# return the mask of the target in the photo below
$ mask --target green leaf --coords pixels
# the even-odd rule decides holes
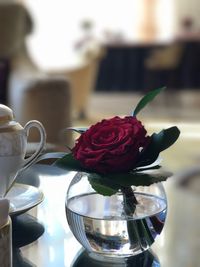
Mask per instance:
[[[88,175],[88,179],[90,183],[94,190],[103,195],[110,196],[116,193],[121,187],[134,186],[148,186],[154,183],[160,182],[165,180],[172,175],[172,173],[162,170],[147,170],[149,171],[137,172],[126,173],[110,174],[102,175],[94,173],[91,173]]]
[[[116,193],[120,188],[120,186],[116,184],[113,183],[113,182],[103,178],[99,175],[95,173],[93,173],[88,175],[88,180],[90,183],[93,189],[98,193],[105,196],[110,196]]]
[[[140,241],[141,240],[143,244],[141,245],[145,246],[147,244],[150,246],[154,241],[153,235],[152,234],[147,223],[146,219],[145,218],[141,220],[136,220],[136,223],[138,231],[140,237]]]
[[[127,222],[127,226],[128,236],[130,244],[130,248],[134,248],[137,241],[140,246],[140,247],[142,251],[142,246],[140,242],[140,237],[137,226],[137,220],[133,221],[135,220],[128,220]]]
[[[140,167],[134,170],[138,172],[147,170],[160,169],[161,167],[161,165],[157,165],[150,167],[146,167],[144,166],[140,168]],[[151,166],[150,164],[149,166]]]
[[[165,87],[163,87],[152,91],[148,93],[140,100],[135,109],[133,112],[133,116],[135,116],[150,102],[162,91],[167,88]]]
[[[56,160],[60,158],[63,158],[66,154],[66,152],[48,152],[50,153],[46,153],[39,156],[35,162],[37,163],[45,160],[50,160],[54,159]]]
[[[160,143],[160,151],[162,151],[168,148],[175,143],[178,138],[180,134],[180,130],[175,126],[172,127],[161,131],[158,135],[161,135],[160,140],[161,138]]]
[[[84,127],[69,127],[65,129],[70,130],[71,130],[76,132],[80,134],[81,134],[87,131],[88,128]]]
[[[138,157],[137,167],[145,166],[153,163],[158,157],[160,152],[166,149],[175,143],[178,138],[180,134],[180,130],[175,126],[170,128],[160,131],[162,132],[156,133],[154,133],[151,137],[150,143],[149,144],[146,149],[143,150],[140,154],[139,159]]]
[[[159,169],[155,170],[148,170],[141,172],[120,173],[116,174],[108,174],[104,176],[101,177],[108,180],[110,180],[120,187],[122,186],[126,187],[127,186],[148,186],[154,183],[165,181],[166,179],[172,175],[172,173],[170,172],[165,171],[162,169]]]
[[[89,171],[85,169],[80,163],[80,162],[73,157],[72,153],[68,153],[70,154],[66,154],[63,158],[57,160],[54,164],[55,165],[61,168],[65,169],[69,171],[76,171],[87,172]]]

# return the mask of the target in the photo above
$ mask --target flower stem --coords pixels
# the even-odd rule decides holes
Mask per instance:
[[[123,204],[124,208],[125,216],[129,216],[132,217],[135,212],[136,208],[136,206],[138,203],[138,202],[134,194],[134,192],[132,188],[130,187],[121,187],[121,190],[123,194]],[[142,243],[141,245],[140,240],[137,224],[137,221],[127,220],[127,228],[130,245],[130,248],[133,249],[138,240],[141,249],[142,251]]]
[[[138,202],[135,196],[133,189],[130,187],[121,187],[121,190],[123,194],[124,207],[125,209],[126,215],[130,215],[134,213],[136,208],[136,206],[138,203]]]
[[[135,249],[136,246],[139,246],[141,251],[144,251],[148,244],[149,247],[152,243],[153,243],[154,239],[150,230],[147,222],[146,219],[134,220],[132,219],[136,209],[137,204],[139,204],[135,196],[134,191],[131,187],[122,187],[121,190],[123,194],[123,204],[124,208],[125,216],[127,216],[127,228],[130,245],[130,249]]]

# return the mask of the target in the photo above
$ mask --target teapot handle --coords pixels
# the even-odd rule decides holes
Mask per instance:
[[[46,133],[44,127],[39,121],[35,120],[31,120],[24,126],[24,130],[26,135],[26,138],[28,138],[30,128],[34,127],[38,129],[40,133],[40,142],[36,151],[31,156],[26,159],[24,159],[24,163],[21,170],[22,171],[24,170],[31,165],[36,162],[37,158],[40,154],[41,152],[44,148],[46,141]]]

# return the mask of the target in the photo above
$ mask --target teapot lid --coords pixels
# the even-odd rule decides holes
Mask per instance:
[[[0,125],[7,123],[13,120],[13,111],[8,107],[2,104],[0,104]]]

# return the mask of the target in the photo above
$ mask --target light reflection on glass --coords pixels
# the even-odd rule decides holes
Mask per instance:
[[[76,245],[75,247],[76,242],[69,229],[66,218],[65,211],[65,198],[67,189],[69,184],[71,180],[75,173],[68,173],[70,174],[60,175],[56,177],[48,175],[40,175],[40,188],[43,192],[45,197],[43,202],[41,203],[37,213],[37,217],[39,221],[42,221],[45,228],[45,232],[40,239],[40,243],[41,251],[45,252],[45,256],[43,254],[39,255],[38,261],[43,264],[38,266],[47,266],[45,262],[51,262],[52,266],[64,266],[64,261],[66,255],[68,250],[70,255],[69,262],[65,266],[68,266],[72,259],[73,255],[72,251],[76,252],[77,250]],[[65,249],[66,245],[64,244],[68,244],[67,250]]]
[[[64,241],[64,266],[71,266],[71,263],[75,257],[77,253],[77,251],[79,251],[81,247],[81,245],[77,242],[75,242],[75,240],[73,236],[70,237],[72,238],[65,238]]]
[[[55,252],[53,247],[51,245],[49,248],[49,254],[50,262],[53,262],[55,258]]]

